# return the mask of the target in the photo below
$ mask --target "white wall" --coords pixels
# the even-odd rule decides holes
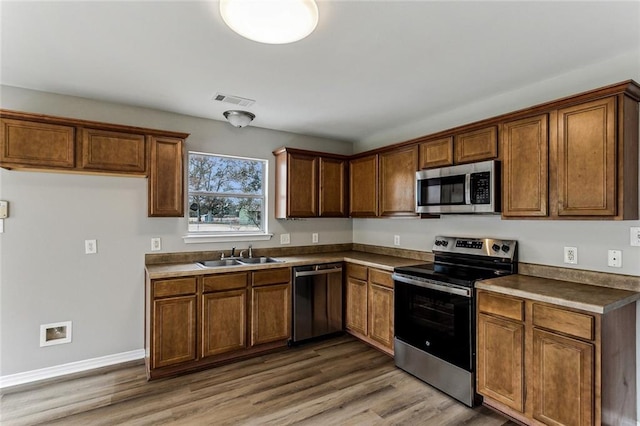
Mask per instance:
[[[150,237],[161,237],[163,252],[229,249],[233,245],[243,249],[250,243],[184,244],[182,237],[186,232],[187,221],[183,218],[147,218],[147,181],[143,178],[116,177],[0,170],[0,199],[10,201],[10,217],[5,220],[5,231],[0,237],[0,377],[67,363],[143,349],[144,277],[144,254],[150,251]],[[347,154],[352,153],[352,144],[253,127],[236,129],[225,122],[184,116],[134,107],[2,86],[0,90],[0,108],[191,133],[186,143],[187,150],[248,156],[269,159],[269,175],[270,229],[275,235],[271,241],[252,243],[255,248],[279,246],[279,233],[291,233],[291,245],[310,245],[312,232],[318,232],[321,244],[350,243],[352,238],[351,220],[345,219],[327,219],[308,221],[280,221],[273,218],[275,167],[272,151],[282,145]],[[39,326],[44,323],[73,320],[73,343],[39,348]],[[97,255],[84,255],[84,239],[97,239]]]

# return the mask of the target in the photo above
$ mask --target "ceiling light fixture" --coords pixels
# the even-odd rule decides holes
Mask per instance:
[[[223,113],[224,117],[229,121],[229,123],[235,127],[240,128],[246,127],[255,118],[254,114],[246,111],[238,110],[230,110]]]
[[[254,41],[270,44],[282,44],[291,43],[303,39],[313,32],[318,22],[318,8],[315,0],[220,0],[220,13],[225,23],[234,31],[244,37]]]

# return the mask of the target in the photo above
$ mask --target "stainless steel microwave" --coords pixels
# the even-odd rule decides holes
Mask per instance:
[[[486,161],[425,170],[416,172],[416,212],[434,214],[461,213],[497,213],[501,212],[500,203],[500,164],[497,160]]]

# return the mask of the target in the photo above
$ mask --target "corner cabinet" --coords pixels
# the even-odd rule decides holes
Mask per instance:
[[[274,152],[276,159],[276,192],[275,215],[278,218],[346,217],[347,211],[346,206],[347,200],[346,157],[339,155],[300,150],[289,148],[282,148]]]
[[[346,264],[345,314],[345,329],[354,336],[392,356],[393,354],[394,318],[394,286],[391,273],[377,269],[350,263]]]
[[[635,424],[636,412],[635,342],[636,316],[635,303],[629,303],[601,314],[597,314],[529,299],[500,294],[485,290],[478,290],[477,307],[477,392],[483,396],[485,404],[527,425],[549,424],[566,425]]]

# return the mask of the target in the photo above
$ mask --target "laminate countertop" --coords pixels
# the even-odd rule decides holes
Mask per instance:
[[[503,277],[484,280],[476,282],[476,288],[494,292],[553,304],[599,314],[603,314],[616,309],[640,299],[640,293],[631,291],[566,281],[515,274]]]
[[[322,263],[341,262],[349,262],[392,272],[395,267],[414,265],[426,262],[418,260],[356,251],[341,252],[314,254],[308,254],[296,256],[283,256],[274,258],[282,262],[275,263],[244,265],[237,265],[209,268],[204,268],[193,262],[187,263],[145,265],[146,273],[150,279],[157,279],[187,276],[243,271],[258,270],[274,268],[290,267]]]

